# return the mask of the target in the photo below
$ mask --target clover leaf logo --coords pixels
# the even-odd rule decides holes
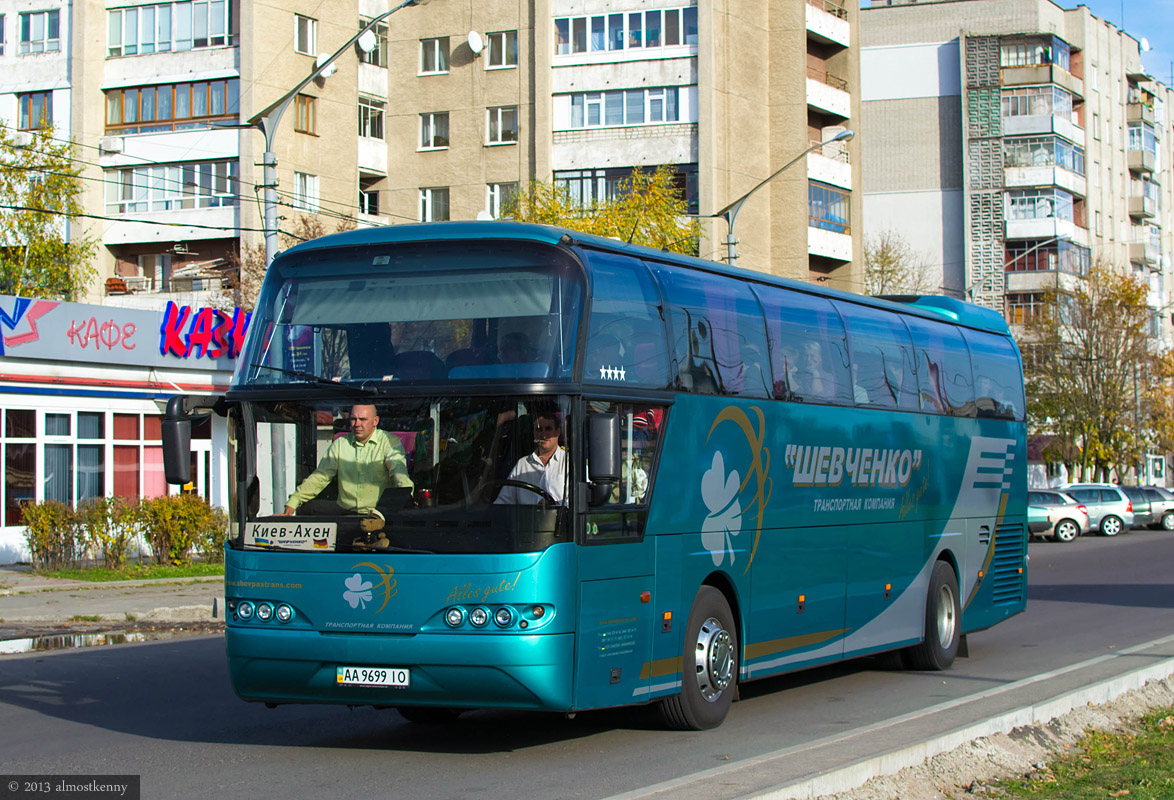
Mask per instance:
[[[728,550],[732,567],[734,561],[732,537],[739,534],[741,527],[740,519],[742,511],[738,496],[741,483],[738,470],[725,471],[724,458],[721,451],[716,451],[710,468],[703,474],[701,482],[701,496],[709,512],[702,525],[701,541],[704,547],[709,550],[715,566],[721,565]]]
[[[363,578],[361,574],[356,573],[345,580],[346,590],[343,594],[343,599],[353,608],[361,607],[366,610],[366,603],[371,601],[373,584]]]

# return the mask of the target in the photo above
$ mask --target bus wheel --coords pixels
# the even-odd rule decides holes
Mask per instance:
[[[460,709],[445,707],[417,706],[403,706],[395,708],[401,716],[408,721],[417,724],[430,724],[434,725],[447,724],[456,721],[462,712]]]
[[[716,727],[724,721],[735,695],[738,670],[739,647],[732,613],[723,594],[713,586],[702,586],[697,593],[687,624],[682,665],[682,688],[679,694],[661,701],[661,713],[668,727],[680,730],[701,730]]]
[[[932,571],[926,606],[925,640],[920,644],[906,650],[906,660],[909,668],[919,670],[943,670],[949,668],[955,659],[959,647],[960,635],[959,629],[961,612],[957,579],[952,568],[947,562],[938,560]]]

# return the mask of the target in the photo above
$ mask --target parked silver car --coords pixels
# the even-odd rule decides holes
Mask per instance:
[[[1134,525],[1134,516],[1132,502],[1118,487],[1111,484],[1079,483],[1059,487],[1061,491],[1087,507],[1091,526],[1105,536],[1115,536]]]
[[[1150,496],[1153,513],[1154,526],[1169,531],[1174,530],[1174,494],[1163,487],[1148,486],[1144,489]]]
[[[1134,517],[1134,527],[1147,527],[1161,519],[1154,514],[1150,496],[1144,487],[1123,485],[1118,487],[1131,500]]]
[[[1050,523],[1039,535],[1048,535],[1058,542],[1072,542],[1080,535],[1087,533],[1091,530],[1089,515],[1086,506],[1064,493],[1053,490],[1028,490],[1028,505],[1045,509]]]

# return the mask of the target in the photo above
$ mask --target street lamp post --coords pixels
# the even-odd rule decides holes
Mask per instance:
[[[854,131],[845,129],[827,141],[815,144],[800,153],[754,187],[748,192],[719,211],[709,216],[725,218],[727,225],[727,235],[726,239],[727,253],[727,263],[732,266],[737,266],[738,253],[736,249],[737,239],[735,235],[735,226],[737,214],[745,201],[758,190],[792,166],[812,151],[831,143],[849,140],[855,136]]]
[[[273,144],[281,118],[291,102],[303,88],[325,73],[342,53],[352,46],[366,33],[373,30],[377,24],[405,7],[427,4],[431,0],[406,0],[370,20],[363,28],[328,58],[316,60],[314,68],[307,77],[277,100],[248,120],[248,125],[261,131],[265,139],[265,150],[262,156],[263,178],[262,176],[264,218],[263,225],[265,241],[265,262],[267,268],[277,253],[278,245],[277,218],[277,159],[273,149]]]

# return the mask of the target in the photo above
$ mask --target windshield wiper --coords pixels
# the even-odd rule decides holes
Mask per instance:
[[[269,370],[310,382],[329,387],[346,392],[352,392],[357,391],[369,394],[374,394],[378,393],[376,388],[367,384],[366,382],[358,384],[346,384],[307,372],[299,370],[292,370],[253,362],[252,367]]]

